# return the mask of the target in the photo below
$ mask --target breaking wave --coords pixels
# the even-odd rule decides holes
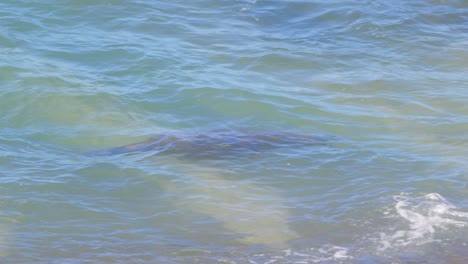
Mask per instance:
[[[394,207],[399,218],[403,221],[400,226],[401,229],[395,231],[391,234],[381,233],[381,243],[379,250],[385,250],[389,248],[399,247],[411,245],[420,245],[436,241],[435,234],[441,230],[446,230],[452,227],[465,227],[468,223],[468,213],[464,212],[458,211],[456,207],[439,194],[435,193],[430,193],[419,197],[412,197],[403,194],[394,196],[396,203]]]

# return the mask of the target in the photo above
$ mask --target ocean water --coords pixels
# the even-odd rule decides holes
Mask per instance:
[[[468,2],[463,0],[365,1],[234,0],[164,1],[114,0],[1,0],[0,5],[0,263],[204,263],[468,263]],[[182,141],[216,150],[204,156],[205,148],[123,152],[94,155],[110,149],[144,141],[159,134],[182,137]],[[242,136],[247,130],[261,136],[273,134],[276,141],[290,134],[321,139],[320,144],[303,144],[294,137],[280,146],[257,149],[250,147],[263,141],[254,137],[248,147],[228,151],[224,147]]]

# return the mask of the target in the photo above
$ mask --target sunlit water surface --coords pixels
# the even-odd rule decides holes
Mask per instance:
[[[468,2],[462,0],[368,1],[217,0],[185,1],[94,0],[40,1],[2,0],[0,10],[0,263],[468,263]],[[229,138],[212,139],[214,131],[230,131],[226,137],[237,137],[243,131],[280,135],[285,131],[325,139],[321,144],[289,144],[259,150],[248,147],[227,153],[220,145],[229,144]],[[113,148],[146,140],[157,134],[187,136],[188,142],[201,135],[200,144],[217,150],[205,156],[200,151],[142,151],[93,155]]]

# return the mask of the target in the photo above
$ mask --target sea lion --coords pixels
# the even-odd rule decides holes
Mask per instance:
[[[323,136],[302,134],[291,132],[255,131],[223,130],[218,131],[210,131],[209,133],[197,134],[192,133],[176,135],[160,134],[141,142],[94,152],[97,155],[110,155],[127,154],[150,151],[155,152],[155,154],[176,154],[191,157],[215,157],[234,156],[249,153],[256,153],[270,149],[284,147],[297,147],[317,145],[325,145],[328,139]]]
[[[123,155],[147,152],[151,155],[162,154],[168,154],[166,168],[175,169],[181,180],[157,183],[167,191],[176,194],[173,201],[175,208],[192,212],[204,214],[219,222],[223,227],[224,231],[213,230],[211,234],[224,235],[227,239],[248,245],[261,245],[273,248],[287,249],[290,240],[300,237],[289,224],[291,213],[282,196],[272,187],[259,182],[254,179],[232,180],[225,174],[230,170],[223,166],[214,166],[210,163],[199,162],[203,159],[210,161],[214,159],[227,159],[257,153],[275,148],[294,148],[328,144],[330,137],[297,133],[289,131],[257,131],[217,130],[206,133],[163,134],[154,136],[144,141],[109,149],[94,153],[100,155]],[[184,175],[189,176],[191,180],[185,180]]]

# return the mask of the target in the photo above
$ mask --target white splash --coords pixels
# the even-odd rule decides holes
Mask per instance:
[[[348,255],[348,248],[342,247],[327,244],[319,248],[311,248],[307,250],[296,251],[291,249],[284,250],[283,255],[273,256],[269,256],[269,259],[259,258],[257,257],[264,257],[263,253],[249,259],[249,263],[256,264],[262,263],[266,264],[281,263],[288,263],[303,264],[331,262],[333,263],[340,262],[346,260],[352,259],[353,257]]]
[[[465,227],[468,223],[468,213],[457,211],[456,207],[439,194],[435,193],[431,193],[416,198],[403,195],[397,195],[393,197],[396,202],[395,207],[398,216],[408,223],[407,227],[392,234],[381,234],[381,245],[378,250],[385,250],[389,248],[410,245],[419,245],[435,241],[434,234],[439,230],[445,230],[451,227]]]

